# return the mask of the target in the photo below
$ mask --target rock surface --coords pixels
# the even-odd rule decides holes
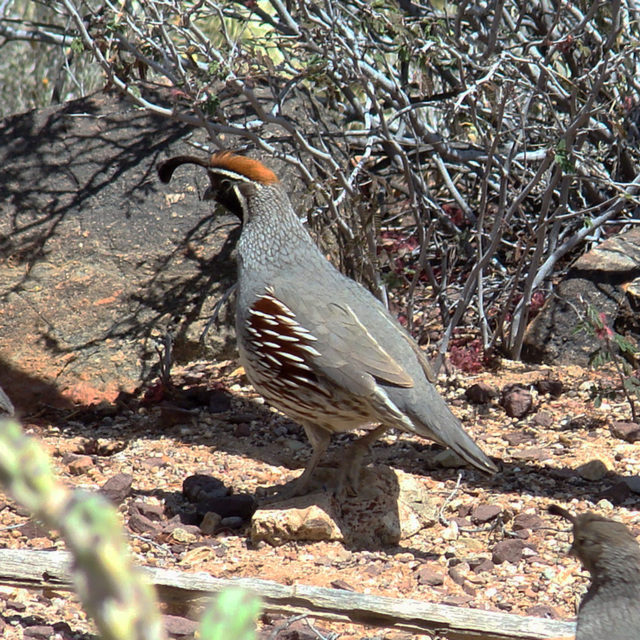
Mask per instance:
[[[585,305],[591,305],[606,316],[608,324],[622,333],[630,333],[636,338],[640,338],[640,322],[637,315],[640,268],[640,228],[634,228],[623,235],[612,237],[578,259],[547,301],[539,314],[530,324],[527,330],[522,356],[525,361],[558,365],[571,365],[588,366],[590,354],[599,346],[596,338],[575,330],[582,320],[578,313],[585,314]]]
[[[422,485],[411,476],[400,471],[381,466],[362,470],[361,488],[359,494],[340,503],[327,490],[280,502],[276,502],[255,512],[251,524],[251,538],[254,543],[262,541],[278,546],[288,542],[341,541],[358,548],[376,548],[408,539],[423,528],[433,526],[438,520],[437,509]],[[333,470],[319,469],[320,473],[331,474]]]
[[[179,363],[200,357],[212,357],[234,349],[229,330],[210,331],[205,352],[200,352],[199,337],[215,302],[233,283],[235,267],[230,255],[234,239],[227,241],[232,217],[211,217],[211,207],[198,199],[207,177],[190,170],[179,172],[169,189],[158,182],[154,168],[161,160],[176,153],[193,152],[183,141],[190,128],[138,110],[114,96],[98,94],[66,104],[13,116],[0,123],[0,206],[3,213],[0,225],[0,383],[20,412],[43,403],[58,406],[114,398],[121,389],[132,390],[141,380],[153,375],[158,359],[155,340],[169,330],[174,334],[174,356]]]

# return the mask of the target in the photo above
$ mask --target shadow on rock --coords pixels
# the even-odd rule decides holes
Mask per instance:
[[[182,140],[191,128],[135,109],[117,97],[99,94],[73,102],[10,117],[0,123],[0,203],[3,213],[0,223],[0,356],[12,367],[73,392],[75,386],[94,387],[96,396],[115,398],[120,389],[131,389],[155,372],[155,338],[169,331],[174,335],[177,357],[189,360],[200,347],[198,338],[216,301],[235,281],[235,266],[229,258],[236,239],[229,235],[231,217],[212,217],[212,209],[198,200],[199,175],[178,175],[173,192],[158,184],[155,167],[166,156],[186,151]],[[231,349],[231,333],[227,327],[203,346],[203,355],[210,358]]]

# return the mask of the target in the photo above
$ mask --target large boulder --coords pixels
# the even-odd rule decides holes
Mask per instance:
[[[211,331],[204,349],[198,339],[216,301],[235,281],[235,265],[230,258],[237,221],[231,217],[212,217],[212,207],[198,198],[208,181],[205,173],[186,166],[168,188],[158,182],[155,169],[160,160],[178,153],[195,153],[184,141],[191,128],[135,108],[114,95],[99,94],[69,103],[10,117],[0,123],[0,374],[0,383],[19,409],[31,409],[39,402],[59,404],[113,398],[121,388],[130,390],[154,373],[158,360],[156,343],[169,329],[175,337],[174,358],[183,361],[199,357],[211,358],[235,349],[229,327]]]
[[[637,340],[640,334],[640,228],[635,228],[622,235],[610,238],[577,260],[549,298],[538,315],[530,324],[527,330],[522,356],[525,361],[537,363],[588,365],[591,354],[601,345],[597,338],[577,329],[582,322],[588,305],[592,306],[607,319],[607,324],[622,334]]]

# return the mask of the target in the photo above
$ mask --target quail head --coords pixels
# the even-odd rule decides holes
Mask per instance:
[[[574,540],[570,550],[571,554],[576,556],[591,575],[591,584],[579,607],[577,623],[576,640],[628,640],[640,638],[640,548],[636,539],[625,525],[590,512],[575,516],[557,505],[550,505],[549,513],[563,517],[572,523]]]
[[[336,480],[336,492],[357,489],[361,459],[369,446],[389,428],[394,427],[446,445],[478,469],[491,474],[497,468],[464,430],[435,389],[434,376],[421,350],[386,308],[367,290],[335,269],[320,251],[292,209],[286,190],[275,174],[258,161],[229,152],[217,152],[208,161],[184,155],[163,162],[158,169],[160,180],[168,183],[177,167],[188,162],[207,168],[210,184],[204,197],[214,200],[239,217],[243,226],[237,248],[238,274],[236,323],[240,360],[253,387],[271,404],[302,425],[313,446],[313,454],[291,493],[299,495],[308,491],[310,478],[333,434],[362,428],[368,431],[345,452]]]

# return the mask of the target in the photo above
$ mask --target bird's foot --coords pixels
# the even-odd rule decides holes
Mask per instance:
[[[282,502],[294,498],[304,496],[316,491],[324,489],[322,485],[318,486],[318,482],[312,482],[311,474],[305,476],[304,472],[300,477],[284,484],[271,487],[259,488],[256,492],[256,497],[260,504],[269,504],[277,502]]]
[[[360,474],[361,468],[360,464],[353,464],[353,461],[345,459],[339,469],[333,490],[333,494],[336,499],[342,500],[348,497],[355,497],[358,493],[360,482]]]

